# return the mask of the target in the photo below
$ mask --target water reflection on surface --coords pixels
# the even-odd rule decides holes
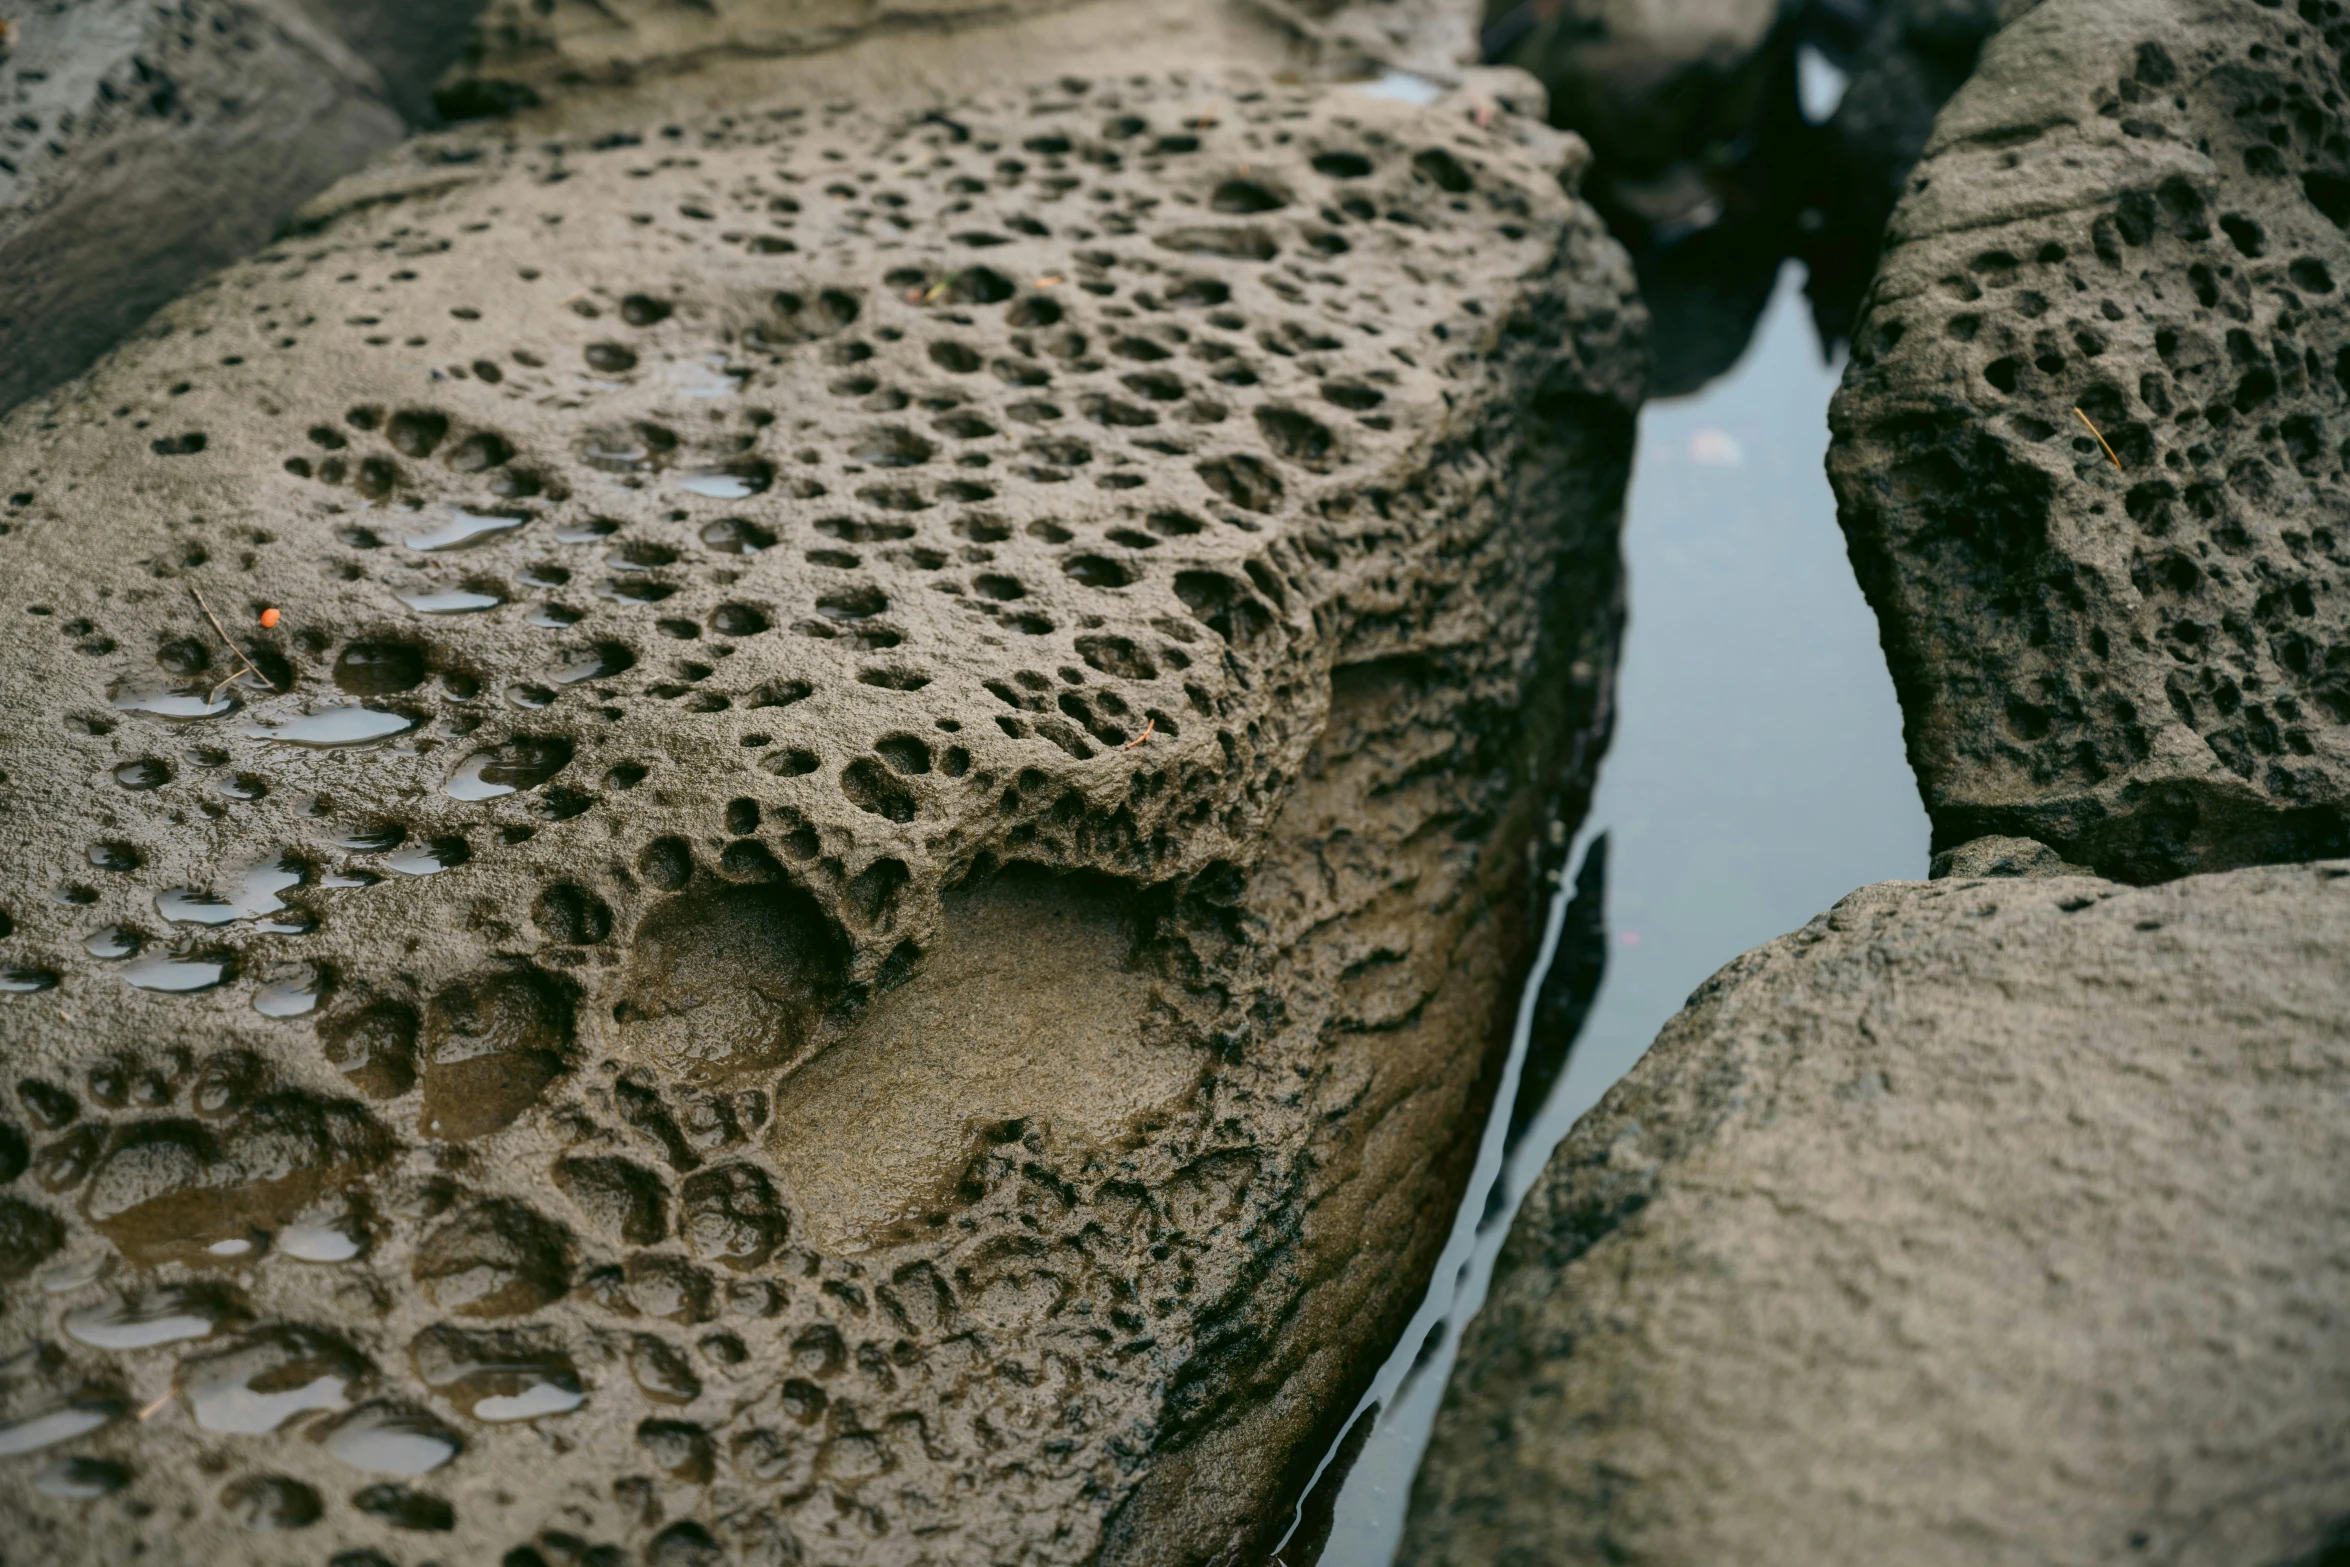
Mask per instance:
[[[1801,271],[1789,266],[1751,348],[1732,372],[1692,397],[1652,404],[1644,411],[1624,533],[1630,612],[1617,693],[1617,728],[1571,870],[1606,833],[1605,976],[1561,1079],[1503,1170],[1499,1115],[1429,1296],[1370,1394],[1384,1406],[1338,1497],[1325,1567],[1384,1567],[1395,1551],[1411,1480],[1453,1360],[1457,1326],[1477,1310],[1509,1219],[1557,1141],[1634,1063],[1692,990],[1736,955],[1797,927],[1858,885],[1926,874],[1928,825],[1903,754],[1898,711],[1871,617],[1849,569],[1823,470],[1827,405],[1838,371],[1821,363],[1801,297]],[[1498,1174],[1506,1183],[1489,1212],[1489,1193]]]

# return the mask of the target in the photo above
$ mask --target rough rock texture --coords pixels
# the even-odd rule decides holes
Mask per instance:
[[[2281,8],[2174,0],[2048,0],[1999,33],[1943,116],[1890,232],[1887,253],[1836,405],[1830,466],[1854,565],[1879,618],[1938,850],[1987,833],[2029,836],[2104,874],[2136,882],[2253,862],[2306,859],[2350,848],[2350,611],[2342,530],[2350,333],[2340,291],[2350,276],[2350,161],[2338,68],[2350,22]]]
[[[1568,1136],[1519,1214],[1438,1419],[1401,1559],[1412,1565],[1643,1561],[1659,1566],[2134,1562],[2239,1567],[2334,1562],[2350,1534],[2350,1321],[2339,1305],[2350,1270],[2350,989],[2340,956],[2350,939],[2350,866],[2251,869],[2137,890],[2093,879],[1876,885],[1853,894],[1805,929],[1740,958],[1703,986],[1638,1067]]]
[[[92,374],[0,424],[0,993],[9,1064],[0,1176],[0,1334],[0,1508],[20,1562],[245,1559],[257,1528],[295,1530],[303,1560],[495,1562],[1209,1562],[1267,1543],[1417,1299],[1497,1082],[1553,842],[1589,761],[1616,615],[1614,528],[1642,365],[1628,267],[1554,176],[1568,150],[1537,128],[1342,91],[1124,72],[921,114],[765,105],[580,141],[460,133],[422,141],[314,207],[301,233],[189,297]]]

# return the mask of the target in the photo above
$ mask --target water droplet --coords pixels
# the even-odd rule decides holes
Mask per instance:
[[[346,1408],[351,1386],[365,1370],[365,1362],[341,1342],[310,1329],[286,1328],[269,1331],[223,1353],[181,1366],[178,1383],[200,1428],[222,1434],[259,1435],[270,1433],[300,1414]]]
[[[257,1013],[270,1018],[289,1018],[307,1015],[318,1006],[326,988],[326,975],[316,964],[297,962],[273,966],[255,993],[252,1005]]]
[[[406,831],[401,824],[386,822],[375,822],[356,827],[331,840],[335,846],[354,851],[373,853],[382,852],[395,848],[405,841]]]
[[[408,548],[420,551],[442,551],[466,548],[517,530],[531,519],[527,514],[477,514],[449,505],[450,521],[426,533],[406,535],[404,541]]]
[[[476,589],[445,589],[428,591],[403,592],[395,595],[402,604],[419,614],[438,615],[481,612],[496,608],[505,601],[500,594]]]
[[[413,845],[389,857],[386,862],[394,871],[413,876],[429,875],[465,864],[470,858],[470,848],[463,838],[438,838],[427,843]]]
[[[44,992],[58,985],[58,975],[48,970],[24,964],[0,964],[0,993],[26,994]]]
[[[342,1462],[366,1472],[411,1478],[432,1472],[462,1452],[463,1440],[438,1419],[423,1411],[379,1403],[364,1405],[340,1421],[322,1438],[325,1449]]]
[[[762,492],[768,488],[771,478],[765,470],[747,468],[741,471],[722,469],[702,469],[688,471],[677,475],[674,482],[683,489],[706,498],[731,500],[742,499]]]
[[[570,544],[592,543],[618,532],[619,524],[611,519],[592,518],[582,521],[563,525],[557,529],[555,536],[559,542]]]
[[[244,731],[245,737],[313,748],[332,748],[370,744],[416,729],[423,720],[407,714],[362,706],[332,706],[279,724],[250,727]]]
[[[118,765],[111,775],[121,787],[134,792],[152,790],[170,782],[173,775],[168,764],[154,758],[144,758]]]
[[[239,890],[228,895],[176,887],[156,894],[155,908],[168,922],[217,926],[278,913],[288,906],[276,895],[304,884],[309,870],[297,857],[283,853],[238,872]]]
[[[81,1256],[64,1259],[45,1267],[36,1276],[36,1281],[45,1293],[55,1295],[69,1294],[94,1284],[112,1272],[113,1256],[106,1252],[93,1252]]]
[[[364,1249],[355,1218],[344,1216],[331,1221],[297,1223],[284,1228],[276,1237],[278,1253],[302,1262],[325,1265],[337,1264],[357,1259]]]
[[[583,612],[560,604],[544,604],[533,609],[526,618],[526,624],[537,629],[562,629],[576,624],[584,617]]]
[[[737,393],[751,372],[746,369],[729,366],[723,355],[708,355],[698,359],[674,362],[667,366],[668,377],[685,396],[700,398],[722,397]]]
[[[382,878],[374,873],[363,869],[346,869],[323,875],[318,884],[321,889],[340,890],[370,887],[379,884]]]
[[[67,1312],[61,1323],[66,1334],[80,1343],[103,1350],[132,1350],[209,1337],[237,1314],[225,1296],[196,1287],[165,1285],[135,1299],[112,1301]]]
[[[216,718],[235,712],[242,704],[225,689],[199,686],[177,688],[119,685],[112,696],[112,704],[117,710],[141,713],[174,721],[192,721]]]
[[[243,1257],[254,1253],[259,1243],[254,1239],[242,1237],[233,1237],[214,1242],[204,1248],[208,1255],[225,1258]]]
[[[137,960],[124,971],[124,979],[134,987],[155,992],[181,994],[194,993],[218,987],[234,975],[234,961],[228,954],[200,951],[157,953]]]
[[[119,925],[109,925],[93,932],[84,940],[84,949],[93,957],[105,960],[118,960],[135,956],[142,946],[142,939],[135,933]]]
[[[557,669],[553,677],[561,684],[572,684],[613,677],[633,667],[636,662],[634,652],[619,643],[605,642],[571,655]]]
[[[480,802],[539,787],[568,764],[574,749],[570,741],[559,738],[516,737],[500,747],[473,753],[444,785],[444,791],[454,798],[469,802]]]
[[[507,687],[502,695],[511,705],[528,710],[544,709],[554,702],[556,694],[548,688],[534,684],[518,683]]]
[[[35,1452],[85,1435],[111,1423],[125,1412],[122,1403],[113,1400],[78,1400],[71,1404],[52,1408],[10,1422],[0,1423],[0,1458]]]
[[[425,1329],[411,1344],[411,1360],[421,1380],[477,1420],[495,1423],[527,1420],[569,1412],[586,1402],[586,1391],[569,1356],[516,1333],[476,1334],[443,1326]]]

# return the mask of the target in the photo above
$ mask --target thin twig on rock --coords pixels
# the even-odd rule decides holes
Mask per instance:
[[[219,691],[244,673],[250,673],[274,694],[277,690],[275,684],[261,671],[229,636],[220,620],[205,600],[199,588],[191,582],[190,590],[200,608],[224,644],[242,667],[214,686],[207,700],[209,704],[217,699]]]
[[[2106,439],[2082,409],[2077,406],[2072,410],[2089,429],[2118,471],[2123,467],[2120,459]]]

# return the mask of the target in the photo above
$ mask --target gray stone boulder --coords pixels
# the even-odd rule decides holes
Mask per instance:
[[[2088,878],[1886,884],[1860,890],[1802,930],[1737,959],[1702,987],[1634,1071],[1563,1142],[1515,1221],[1483,1313],[1471,1324],[1418,1481],[1401,1560],[1410,1566],[1643,1561],[1659,1567],[2149,1561],[2188,1567],[2273,1567],[2338,1560],[2350,1528],[2350,1319],[2338,1304],[2350,1266],[2350,981],[2350,866],[2334,864],[2197,876],[2142,890]]]
[[[1557,177],[1573,148],[1536,126],[1223,70],[1158,75],[1137,58],[968,103],[814,104],[801,92],[574,138],[477,127],[413,141],[310,207],[296,233],[186,297],[93,371],[0,422],[0,1027],[9,1058],[0,1123],[0,1463],[10,1563],[246,1559],[263,1527],[315,1559],[489,1561],[1207,1563],[1266,1548],[1415,1303],[1468,1175],[1540,924],[1546,860],[1587,777],[1617,623],[1615,528],[1643,365],[1629,266]]]
[[[22,7],[0,40],[0,412],[80,370],[204,274],[259,249],[298,205],[405,134],[404,114],[427,114],[431,81],[456,56],[474,0],[368,5],[356,0],[82,0]]]
[[[2030,837],[2103,874],[2135,882],[2250,863],[2309,859],[2350,849],[2350,548],[2340,531],[2349,397],[2350,164],[2336,67],[2350,24],[2277,9],[2176,0],[2048,0],[1999,33],[1941,117],[1899,210],[1832,417],[1831,471],[1854,566],[1878,616],[1939,850],[1988,833]]]

